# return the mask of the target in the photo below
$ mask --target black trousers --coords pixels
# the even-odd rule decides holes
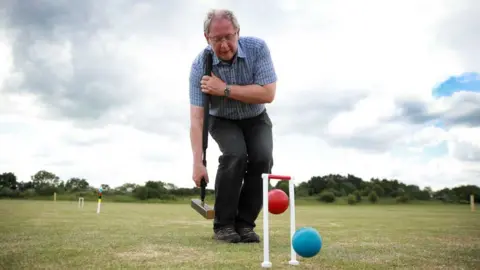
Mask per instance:
[[[256,227],[255,221],[261,211],[263,200],[263,189],[262,173],[271,173],[273,163],[272,150],[273,152],[272,123],[266,111],[256,117],[242,120],[229,120],[211,116],[209,124],[209,131],[212,137],[217,143],[222,154],[219,158],[219,164],[215,181],[215,216],[213,230],[226,226],[232,225],[236,227]]]

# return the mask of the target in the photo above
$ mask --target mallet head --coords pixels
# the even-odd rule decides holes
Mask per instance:
[[[215,213],[214,209],[199,199],[192,199],[191,202],[191,207],[206,219],[214,219],[215,215]]]

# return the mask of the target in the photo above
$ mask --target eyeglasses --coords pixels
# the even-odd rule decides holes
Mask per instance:
[[[233,41],[236,36],[237,33],[231,33],[233,34],[229,34],[222,37],[217,37],[219,36],[213,37],[209,37],[209,38],[213,43],[217,43],[221,42],[225,39],[227,41]]]

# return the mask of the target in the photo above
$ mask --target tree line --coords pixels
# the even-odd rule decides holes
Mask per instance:
[[[364,201],[374,203],[382,199],[393,199],[400,203],[405,203],[413,200],[422,201],[438,200],[447,203],[469,203],[470,195],[473,194],[477,203],[480,203],[480,187],[473,185],[462,185],[451,188],[444,188],[440,190],[434,191],[429,187],[421,188],[419,186],[403,183],[395,179],[384,179],[372,178],[367,181],[354,175],[329,174],[322,176],[313,176],[307,181],[299,183],[295,187],[296,198],[312,198],[327,203],[332,203],[341,198],[347,198],[348,204],[354,204]],[[30,181],[19,181],[13,172],[7,172],[0,174],[0,198],[31,198],[52,196],[55,192],[58,195],[69,195],[68,198],[83,196],[96,196],[99,187],[92,187],[85,178],[71,178],[65,181],[54,173],[45,170],[41,170],[31,176]],[[143,185],[127,183],[117,187],[111,187],[105,183],[101,185],[104,196],[120,196],[137,200],[147,200],[154,199],[166,201],[172,201],[184,197],[199,196],[200,192],[199,188],[180,188],[171,183],[160,181],[149,180]],[[269,189],[276,188],[281,189],[288,194],[288,181],[278,181],[274,187],[270,183]],[[207,195],[211,196],[215,192],[211,189],[207,189]]]

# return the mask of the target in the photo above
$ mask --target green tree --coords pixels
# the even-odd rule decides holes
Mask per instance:
[[[55,192],[57,192],[58,188],[59,187],[61,182],[60,181],[59,177],[57,176],[53,173],[43,170],[41,170],[31,177],[33,186],[34,189],[37,194],[43,196],[51,195]]]
[[[172,183],[166,183],[165,186],[166,189],[170,191],[170,190],[174,190],[177,189],[177,186]]]
[[[115,188],[114,191],[117,194],[128,194],[133,192],[139,186],[138,184],[130,183],[126,183],[120,186]],[[174,192],[178,189],[171,189],[170,192]],[[185,194],[188,195],[190,194]]]
[[[13,190],[17,189],[17,178],[15,174],[11,172],[6,172],[8,173],[4,173],[0,174],[0,189],[4,188],[8,188]]]
[[[341,187],[345,192],[346,194],[350,194],[354,192],[355,190],[356,192],[356,187],[350,182],[344,181],[343,183],[342,181]]]
[[[23,192],[27,190],[34,190],[33,183],[32,181],[24,182],[22,181],[17,184],[18,191]]]
[[[380,197],[383,197],[385,193],[384,190],[380,184],[374,184],[372,190],[376,192],[375,193]]]
[[[283,191],[289,196],[289,182],[287,181],[278,181],[276,185],[275,186],[276,189],[281,189]]]
[[[355,190],[353,193],[353,194],[355,197],[357,202],[361,202],[362,201],[362,197],[359,190]]]
[[[353,184],[357,190],[361,189],[364,182],[361,178],[355,176],[350,174],[348,174],[346,178],[346,181]]]
[[[57,176],[53,173],[44,170],[40,170],[42,171],[39,171],[34,175],[31,178],[33,185],[34,188],[37,189],[44,187],[53,187],[57,188],[60,183],[60,180],[58,176]]]
[[[86,179],[80,178],[70,178],[70,179],[66,181],[64,189],[65,188],[67,191],[72,192],[77,192],[82,190],[86,190],[89,188],[89,184]]]
[[[430,198],[432,198],[434,194],[434,193],[431,187],[427,186],[424,188],[424,191],[428,193]]]
[[[336,199],[336,197],[334,193],[330,191],[323,191],[323,192],[319,194],[318,199],[320,201],[328,203],[333,203]]]
[[[337,188],[338,185],[336,180],[332,177],[330,176],[327,182],[326,188],[329,189],[333,190]]]
[[[296,197],[308,197],[310,194],[309,188],[307,183],[303,182],[296,186],[295,189],[295,193]]]
[[[9,198],[13,198],[18,197],[19,192],[16,190],[12,189],[8,187],[3,187],[1,188],[0,189],[0,198],[3,197]]]
[[[400,195],[402,196],[398,196],[396,199],[396,202],[399,203],[406,203],[410,200],[409,199],[407,195]]]
[[[268,181],[268,189],[269,191],[275,188],[272,184],[271,181]]]
[[[472,185],[460,185],[462,186],[458,186],[451,189],[451,192],[460,200],[466,201],[470,201],[470,195],[472,195],[473,193],[476,202],[480,202],[480,188],[476,186]]]
[[[320,194],[321,192],[325,190],[327,186],[327,182],[324,177],[317,176],[313,176],[309,181],[308,183],[310,192],[310,195]]]
[[[139,186],[133,191],[133,195],[137,198],[141,200],[147,200],[149,198],[148,189],[147,187],[143,186]]]
[[[377,202],[379,198],[375,191],[372,190],[369,194],[368,196],[368,200],[372,203],[376,203]]]
[[[355,195],[351,194],[350,194],[347,199],[348,204],[353,205],[357,203],[357,199]]]

